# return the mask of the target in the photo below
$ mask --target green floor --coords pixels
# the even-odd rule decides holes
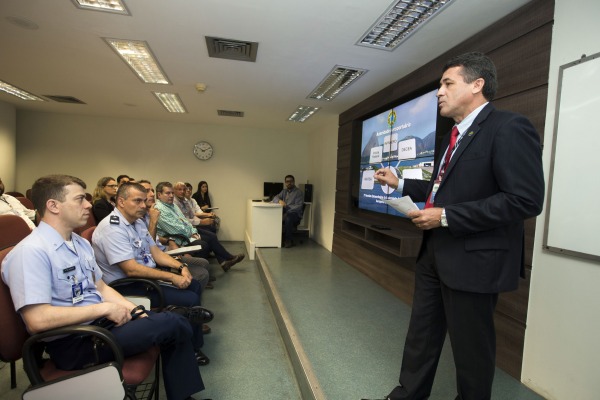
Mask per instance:
[[[410,316],[410,307],[334,255],[311,241],[289,249],[259,249],[268,267],[320,384],[327,399],[336,400],[371,398],[383,398],[397,385],[404,341]],[[439,364],[430,400],[450,400],[456,397],[454,377],[455,373],[450,346],[447,342]],[[532,400],[543,399],[516,380],[497,368],[493,391],[493,400]]]
[[[210,365],[200,368],[207,389],[193,397],[197,399],[230,400],[293,400],[302,398],[294,373],[276,323],[275,315],[279,315],[279,310],[272,311],[261,277],[260,268],[267,270],[289,315],[289,319],[323,393],[328,400],[358,400],[362,398],[382,398],[397,382],[404,339],[411,308],[323,248],[310,241],[289,249],[259,249],[262,262],[245,260],[225,275],[215,264],[213,270],[217,278],[215,289],[206,291],[203,300],[204,305],[215,312],[215,318],[210,324],[213,332],[206,336],[204,351],[211,359]],[[542,398],[502,371],[497,370],[493,394],[494,400],[536,400]],[[446,400],[455,398],[454,369],[448,345],[441,358],[431,400]],[[9,390],[9,366],[0,363],[0,400],[20,399],[28,381],[19,364],[18,389]],[[244,245],[240,242],[227,242],[226,246],[231,253],[244,252]]]

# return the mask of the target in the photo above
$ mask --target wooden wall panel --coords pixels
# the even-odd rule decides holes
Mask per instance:
[[[357,167],[353,164],[353,152],[357,149],[362,119],[398,102],[404,97],[427,86],[437,85],[444,63],[452,56],[469,51],[483,51],[493,59],[498,70],[499,80],[499,89],[494,103],[497,108],[510,110],[524,114],[531,120],[543,141],[547,96],[551,38],[555,2],[546,0],[534,0],[505,18],[463,42],[415,71],[341,114],[339,119],[338,152],[338,165],[335,219],[334,224],[333,253],[365,274],[408,304],[412,302],[415,258],[403,258],[388,254],[342,230],[344,220],[362,220],[366,224],[385,224],[397,228],[412,229],[412,224],[404,220],[362,211],[352,205],[352,190],[358,177],[352,175]],[[520,376],[529,290],[529,269],[528,278],[521,281],[518,291],[500,294],[495,318],[497,334],[497,365],[516,378]],[[529,219],[525,225],[525,262],[527,267],[531,268],[533,241],[535,234],[535,219]]]

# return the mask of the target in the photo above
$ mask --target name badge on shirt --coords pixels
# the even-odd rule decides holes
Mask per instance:
[[[68,267],[62,270],[63,274],[68,274],[70,272],[75,271],[76,267],[74,266],[70,266],[72,267]]]
[[[110,224],[117,224],[117,226],[120,222],[119,216],[115,215],[111,215],[109,220]]]
[[[72,303],[75,304],[84,300],[82,282],[77,282],[77,280],[74,276],[74,282],[71,286],[72,292]]]

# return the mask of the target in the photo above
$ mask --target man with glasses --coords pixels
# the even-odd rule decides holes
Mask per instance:
[[[296,228],[302,219],[304,204],[304,193],[299,188],[295,186],[295,178],[291,175],[287,175],[284,180],[285,184],[285,188],[277,195],[273,198],[272,202],[277,203],[283,206],[283,231],[284,247],[288,248],[293,246],[293,234]]]

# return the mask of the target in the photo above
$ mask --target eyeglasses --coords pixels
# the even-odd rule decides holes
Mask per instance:
[[[119,186],[116,184],[112,184],[114,185],[105,185],[105,187],[116,188]]]

